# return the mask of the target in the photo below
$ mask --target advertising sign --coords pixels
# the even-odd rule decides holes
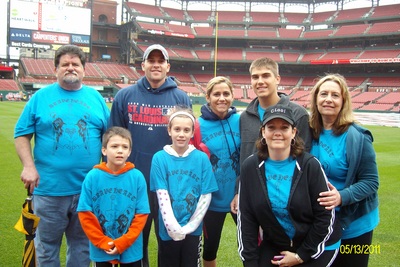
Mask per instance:
[[[70,42],[70,35],[66,34],[50,32],[46,32],[34,31],[32,33],[32,41],[37,42],[44,43],[63,44],[69,44]]]
[[[25,47],[30,48],[39,46],[41,44],[46,47],[50,47],[54,48],[54,45],[75,44],[90,47],[91,21],[91,9],[87,6],[88,0],[62,0],[33,1],[21,0],[10,0],[9,32],[10,36],[9,41],[11,47]]]
[[[31,42],[31,32],[30,30],[20,29],[10,29],[10,41],[28,42]]]
[[[71,35],[72,40],[72,44],[78,44],[76,45],[80,44],[89,45],[90,43],[90,36],[80,35]]]
[[[42,4],[42,8],[41,12],[42,16],[40,23],[40,27],[36,30],[68,33],[75,34],[90,35],[91,26],[90,9],[81,8],[65,6],[56,5]]]
[[[11,41],[10,44],[12,47],[27,48],[34,48],[46,50],[54,49],[54,47],[53,45],[43,44],[28,42],[19,42]]]
[[[39,3],[32,2],[18,1],[10,1],[10,28],[28,29],[33,30],[38,30],[39,18],[39,13],[38,9]]]
[[[311,60],[310,63],[314,65],[322,65],[349,64],[377,64],[396,63],[400,63],[400,58],[373,58],[369,59],[332,59],[326,60],[322,59],[318,60]]]

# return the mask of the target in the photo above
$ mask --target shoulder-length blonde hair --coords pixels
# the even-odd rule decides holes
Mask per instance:
[[[346,80],[342,75],[338,74],[327,74],[327,75],[319,79],[313,88],[311,92],[311,105],[310,109],[311,113],[310,118],[310,126],[312,130],[313,137],[318,140],[321,133],[323,129],[323,124],[321,115],[318,110],[317,103],[317,97],[319,93],[321,85],[328,81],[332,81],[338,84],[340,88],[341,93],[343,100],[343,104],[341,109],[336,119],[333,124],[332,128],[334,135],[339,135],[345,132],[351,124],[355,121],[354,116],[352,109],[351,97]]]

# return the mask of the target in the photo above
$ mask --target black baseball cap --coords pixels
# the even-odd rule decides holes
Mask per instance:
[[[272,120],[278,118],[282,119],[286,121],[293,126],[295,126],[295,122],[294,122],[292,109],[288,106],[287,105],[277,104],[278,105],[271,106],[266,109],[264,115],[262,125],[263,126]]]

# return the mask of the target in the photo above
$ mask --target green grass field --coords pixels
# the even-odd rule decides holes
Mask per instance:
[[[400,128],[373,126],[366,126],[373,132],[375,140],[374,145],[376,151],[380,177],[380,187],[379,191],[380,201],[380,223],[374,233],[373,244],[380,246],[380,254],[374,254],[370,256],[370,266],[374,267],[387,266],[400,266],[400,229],[398,223],[400,216],[400,181],[399,177],[400,169]],[[13,140],[13,132],[16,121],[25,103],[5,102],[0,102],[0,153],[1,157],[0,166],[1,173],[0,200],[0,252],[0,266],[7,266],[14,267],[21,266],[21,260],[24,236],[13,228],[20,215],[21,206],[26,196],[26,192],[19,177],[22,167],[15,151]],[[242,266],[237,253],[236,238],[236,230],[231,218],[227,217],[218,257],[218,267],[237,267]],[[149,249],[152,266],[156,266],[156,242],[153,234]],[[197,115],[200,113],[197,105],[194,110]],[[63,258],[66,253],[62,253]]]

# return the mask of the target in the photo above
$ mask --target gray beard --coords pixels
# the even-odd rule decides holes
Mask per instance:
[[[75,84],[80,82],[77,76],[65,76],[63,79],[63,81],[67,84]]]

